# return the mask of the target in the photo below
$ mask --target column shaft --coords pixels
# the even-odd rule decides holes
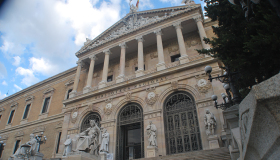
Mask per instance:
[[[199,31],[201,42],[204,49],[210,49],[210,45],[206,44],[203,40],[205,36],[207,39],[207,37],[204,27],[202,23],[202,19],[201,16],[198,16],[194,18],[196,20],[198,29]]]
[[[144,37],[140,36],[136,38],[138,41],[138,70],[136,72],[136,77],[138,77],[144,75],[143,70],[144,72],[144,61],[143,46],[143,38]]]
[[[127,47],[125,43],[121,43],[119,46],[121,47],[120,64],[120,73],[118,77],[117,78],[117,83],[123,82],[124,81],[125,73],[125,61],[126,47]]]
[[[189,62],[188,56],[187,54],[185,45],[183,36],[181,28],[182,28],[181,26],[181,22],[176,22],[178,23],[174,23],[173,26],[175,27],[177,35],[179,47],[181,57],[180,58],[180,62],[181,64]]]
[[[108,73],[109,61],[109,56],[111,52],[109,51],[111,50],[106,50],[102,52],[106,53],[105,54],[103,69],[102,80],[99,84],[99,88],[102,88],[106,86]]]
[[[70,98],[75,97],[75,93],[76,94],[79,82],[80,75],[82,63],[83,62],[79,61],[76,63],[78,64],[75,78],[74,83],[73,89],[69,96]]]
[[[161,29],[159,29],[153,32],[156,34],[157,42],[158,59],[157,70],[159,70],[157,71],[162,70],[166,68],[164,58],[163,48],[162,39],[162,33]]]
[[[89,57],[91,59],[88,75],[86,87],[83,89],[83,93],[85,93],[89,92],[91,87],[93,75],[95,60],[96,58],[94,54],[93,56]]]

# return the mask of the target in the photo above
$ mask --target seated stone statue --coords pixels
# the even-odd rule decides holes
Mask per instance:
[[[26,155],[25,151],[21,146],[25,145],[29,145],[31,148],[30,147],[31,156],[34,156],[38,149],[38,144],[36,139],[34,135],[35,134],[30,134],[30,141],[27,142],[19,147],[15,153],[16,154],[14,154],[10,157],[14,158],[21,155]]]
[[[99,153],[99,148],[101,140],[100,128],[98,126],[95,121],[96,120],[90,120],[90,127],[78,135],[79,138],[78,139],[76,151],[83,151],[87,152],[90,151],[90,154],[94,155],[98,155]]]

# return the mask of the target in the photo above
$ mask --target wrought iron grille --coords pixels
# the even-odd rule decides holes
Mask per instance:
[[[82,132],[90,127],[90,120],[95,120],[95,121],[98,125],[100,128],[100,123],[101,119],[99,114],[94,112],[90,113],[83,119],[81,126],[80,132]]]
[[[194,100],[191,95],[185,92],[176,92],[171,95],[165,100],[164,107],[165,134],[166,142],[166,146],[167,154],[174,154],[192,151],[202,150],[202,147],[199,126],[196,108]]]
[[[144,145],[143,120],[143,111],[140,105],[135,103],[132,103],[128,104],[121,109],[118,116],[117,129],[117,135],[116,160],[124,160],[128,158],[128,155],[124,155],[125,151],[123,150],[125,149],[124,142],[124,128],[131,127],[140,123],[141,131],[141,154],[140,152],[142,159],[144,156]]]

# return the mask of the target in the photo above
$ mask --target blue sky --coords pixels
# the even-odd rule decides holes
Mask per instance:
[[[75,53],[80,49],[87,38],[93,39],[113,24],[126,15],[129,11],[129,0],[8,0],[0,10],[0,100],[36,83],[70,68],[76,66],[77,59]],[[139,9],[140,11],[181,5],[182,0],[140,0]],[[194,2],[204,4],[200,0]],[[137,0],[132,0],[135,5]]]

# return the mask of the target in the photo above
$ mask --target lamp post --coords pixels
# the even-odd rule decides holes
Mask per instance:
[[[225,70],[224,74],[221,76],[213,77],[211,76],[212,68],[211,66],[206,66],[205,69],[206,74],[210,75],[208,80],[209,80],[211,83],[213,79],[218,80],[223,83],[223,86],[226,91],[227,95],[224,93],[221,94],[222,97],[224,101],[222,104],[218,104],[217,102],[217,98],[219,98],[215,95],[212,95],[211,99],[215,102],[215,106],[217,109],[220,108],[224,110],[236,104],[239,104],[241,101],[242,100],[239,93],[236,89],[234,85],[234,76],[240,74],[237,72],[230,72],[232,71],[228,68],[230,67],[220,67]],[[231,96],[231,92],[232,94],[234,96]]]
[[[43,136],[44,132],[40,132],[42,133],[40,135],[36,135],[35,138],[37,140],[38,146],[38,151],[37,149],[38,153],[40,149],[40,145],[46,142],[47,138],[46,136]]]
[[[2,157],[2,153],[4,149],[4,148],[6,145],[7,144],[2,141],[0,141],[0,159]],[[0,140],[2,138],[0,135]]]

